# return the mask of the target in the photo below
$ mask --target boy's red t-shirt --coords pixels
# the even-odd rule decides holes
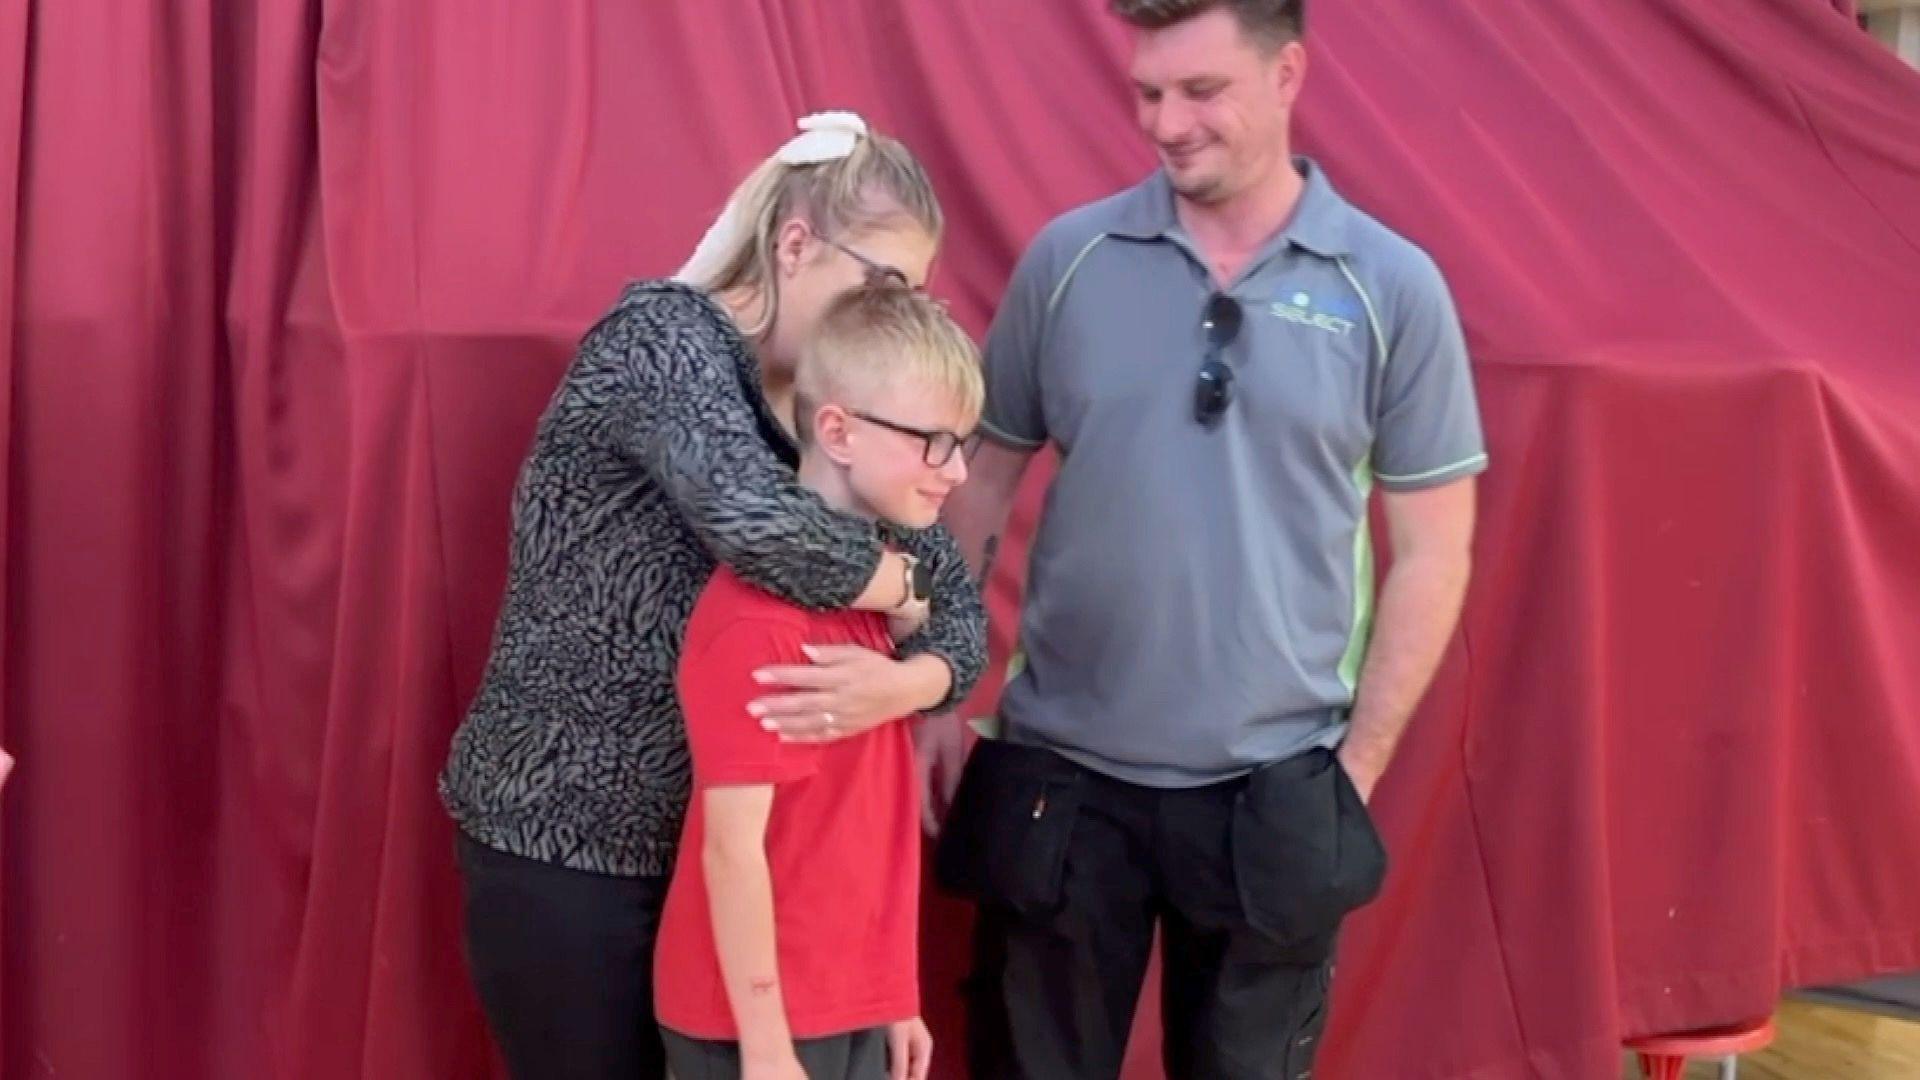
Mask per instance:
[[[692,613],[681,654],[679,688],[693,763],[693,791],[656,946],[654,1002],[660,1024],[689,1038],[738,1040],[715,947],[703,861],[705,790],[719,785],[775,784],[765,844],[771,872],[780,982],[793,1036],[815,1038],[879,1026],[919,1015],[917,944],[920,869],[919,790],[907,724],[892,720],[860,735],[824,744],[783,743],[747,712],[747,704],[769,691],[751,678],[755,669],[774,664],[807,664],[802,645],[854,644],[894,654],[884,616],[860,612],[810,612],[758,590],[722,567],[715,574]]]

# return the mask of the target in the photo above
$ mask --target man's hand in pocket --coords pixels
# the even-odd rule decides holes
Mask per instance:
[[[914,729],[916,754],[922,787],[922,826],[927,836],[936,837],[954,798],[968,752],[967,729],[958,712],[923,716]]]

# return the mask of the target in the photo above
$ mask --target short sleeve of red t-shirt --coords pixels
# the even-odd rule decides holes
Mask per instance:
[[[860,645],[878,651],[890,649],[883,618],[860,612],[807,612],[753,588],[724,569],[717,570],[690,617],[681,657],[679,681],[696,794],[689,804],[679,859],[662,914],[655,960],[655,1004],[660,1024],[692,1038],[728,1040],[738,1038],[715,943],[703,863],[697,855],[706,841],[703,791],[731,785],[774,785],[764,844],[772,886],[779,969],[791,1028],[797,1038],[819,1038],[908,1018],[919,1013],[917,939],[921,841],[912,745],[904,724],[895,721],[828,744],[785,744],[746,709],[769,690],[753,680],[754,670],[771,665],[807,666],[804,645]]]
[[[801,628],[793,623],[747,617],[731,621],[706,637],[681,659],[679,687],[696,787],[789,782],[813,775],[819,768],[821,745],[784,742],[747,711],[750,703],[775,691],[752,678],[755,670],[772,665],[808,665]]]

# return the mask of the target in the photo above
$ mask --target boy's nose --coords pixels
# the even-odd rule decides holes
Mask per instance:
[[[967,467],[964,453],[957,450],[939,470],[941,477],[955,486],[964,482],[967,476]]]

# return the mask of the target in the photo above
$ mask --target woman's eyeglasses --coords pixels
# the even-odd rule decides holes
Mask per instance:
[[[1210,298],[1205,309],[1203,325],[1207,341],[1207,352],[1195,383],[1193,404],[1195,419],[1203,426],[1211,428],[1217,424],[1233,400],[1234,372],[1221,358],[1223,352],[1238,336],[1243,320],[1243,311],[1239,301],[1223,293],[1216,293]]]
[[[871,287],[893,287],[907,289],[914,288],[905,272],[898,268],[880,262],[815,230],[814,235],[827,245],[847,255],[860,264],[865,273],[866,284]]]
[[[923,440],[923,460],[926,465],[935,468],[944,467],[967,441],[969,437],[948,431],[923,429],[890,421],[860,410],[849,410],[849,415],[895,432]]]

